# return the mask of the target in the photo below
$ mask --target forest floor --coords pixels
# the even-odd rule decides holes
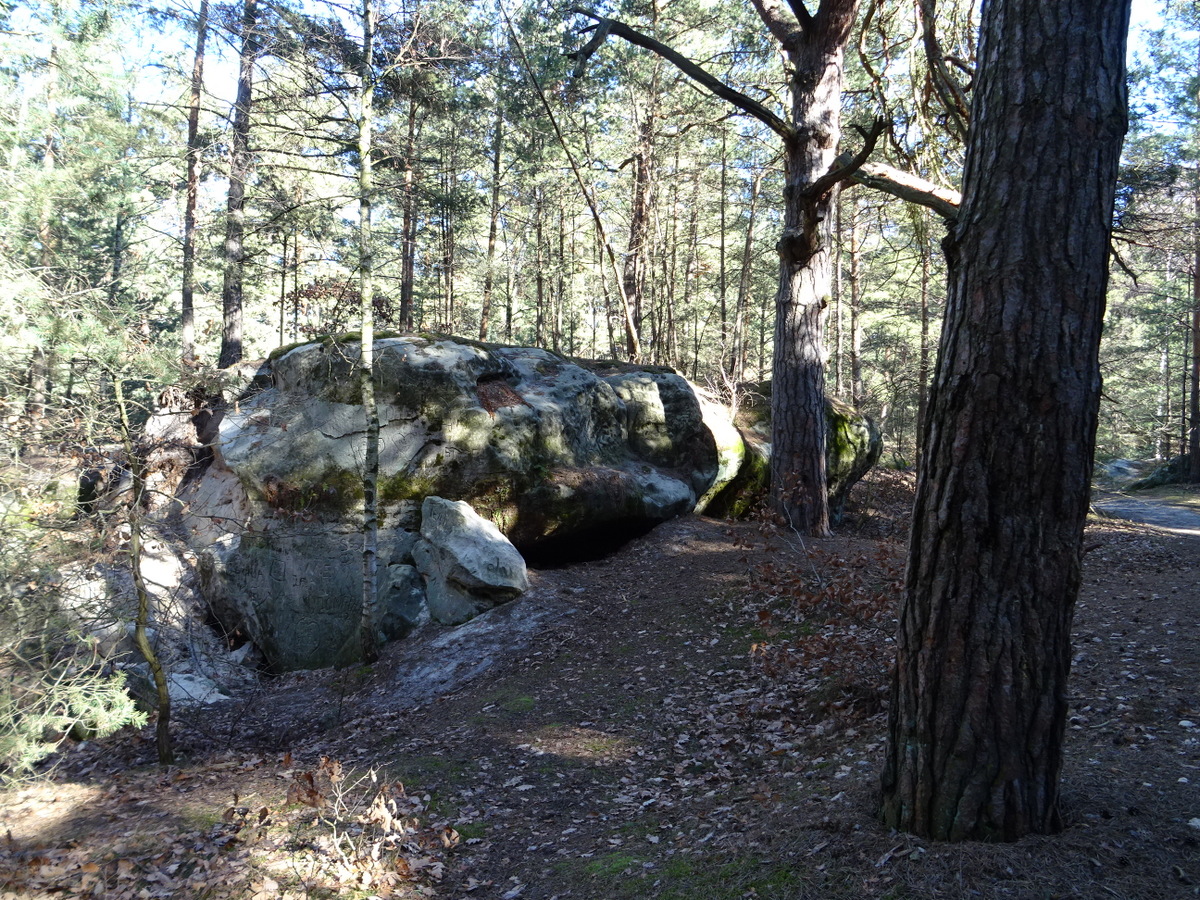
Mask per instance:
[[[202,711],[181,711],[172,728],[180,760],[166,771],[154,765],[152,733],[126,733],[69,749],[46,779],[8,789],[0,802],[0,897],[415,897],[549,900],[553,898],[796,898],[1172,898],[1200,896],[1200,535],[1190,495],[1155,500],[1195,516],[1167,528],[1094,517],[1088,528],[1085,583],[1075,618],[1075,652],[1062,793],[1065,832],[1006,844],[941,845],[887,831],[874,816],[885,731],[888,671],[911,488],[909,477],[881,471],[860,487],[837,538],[810,542],[756,523],[687,518],[667,523],[601,560],[533,572],[534,589],[505,612],[537,620],[531,638],[448,695],[416,696],[398,675],[407,648],[393,644],[373,667],[265,679],[253,692]]]

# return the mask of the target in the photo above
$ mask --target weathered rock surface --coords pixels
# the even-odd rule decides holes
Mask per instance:
[[[517,546],[527,548],[602,527],[637,528],[693,510],[721,478],[731,478],[741,446],[731,448],[728,421],[722,430],[717,406],[702,407],[694,388],[678,374],[613,365],[590,370],[545,350],[486,346],[451,339],[412,337],[380,339],[376,346],[376,390],[380,413],[379,545],[382,627],[385,637],[399,637],[432,615],[437,621],[462,621],[481,606],[470,584],[428,593],[416,569],[423,565],[428,576],[440,565],[425,549],[414,555],[426,497],[465,501]],[[360,605],[362,463],[366,421],[355,384],[358,344],[328,340],[294,348],[264,365],[242,396],[209,425],[212,464],[184,489],[185,525],[197,549],[201,587],[214,613],[228,631],[253,640],[274,669],[284,670],[352,662]],[[719,449],[713,430],[721,431],[725,444]],[[430,582],[455,584],[450,576]]]
[[[840,521],[850,489],[878,462],[882,452],[882,437],[873,420],[856,412],[852,407],[835,400],[828,400],[826,406],[827,437],[826,442],[826,471],[831,519],[836,523]]]
[[[763,485],[765,447],[754,440],[751,453],[723,407],[705,400],[687,380],[667,370],[648,370],[617,364],[581,364],[540,349],[487,346],[449,338],[408,336],[377,340],[375,375],[380,427],[378,559],[382,636],[399,637],[426,621],[459,623],[515,593],[520,583],[491,584],[423,534],[452,532],[428,522],[427,497],[463,501],[498,530],[495,536],[527,551],[598,530],[642,529],[692,510],[704,511],[726,484],[748,473],[752,492]],[[235,640],[249,639],[261,650],[270,669],[285,670],[351,663],[357,657],[361,599],[361,511],[366,419],[356,382],[358,343],[328,339],[285,350],[253,374],[240,373],[245,390],[200,429],[212,463],[180,492],[183,525],[196,549],[201,588],[213,613]],[[850,472],[830,484],[841,496],[860,475]],[[719,512],[746,507],[725,491]],[[856,433],[863,420],[856,417],[830,434]],[[857,449],[845,458],[855,467],[869,467]],[[844,456],[832,455],[831,474]]]
[[[430,497],[423,502],[420,536],[412,551],[417,570],[425,580],[427,605],[432,622],[449,625],[460,624],[495,606],[513,599],[528,589],[529,583],[524,559],[493,523],[481,518],[466,502]]]
[[[840,521],[850,489],[878,462],[882,451],[882,437],[874,422],[840,401],[826,399],[826,472],[831,519],[836,523]],[[743,461],[729,480],[710,495],[706,511],[713,515],[739,517],[751,511],[762,500],[769,485],[770,459],[769,384],[759,386],[756,403],[750,404],[746,417],[750,421],[741,430]]]

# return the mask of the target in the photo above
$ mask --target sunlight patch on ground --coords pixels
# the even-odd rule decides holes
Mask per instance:
[[[33,782],[9,788],[0,798],[0,831],[11,835],[17,843],[34,845],[62,838],[60,833],[65,823],[97,805],[103,792],[95,786],[67,783]]]
[[[592,727],[593,723],[581,722],[578,726],[552,725],[539,728],[528,733],[532,740],[518,745],[518,749],[525,749],[537,756],[551,754],[572,759],[594,762],[615,762],[626,761],[634,755],[636,748],[633,742],[622,736],[608,733]]]

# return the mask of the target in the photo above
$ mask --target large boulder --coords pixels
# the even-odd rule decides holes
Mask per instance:
[[[385,520],[400,527],[417,528],[424,497],[439,496],[468,501],[520,547],[620,520],[665,520],[691,508],[715,480],[719,467],[715,444],[695,392],[684,378],[668,372],[616,372],[605,377],[545,350],[484,346],[458,340],[411,337],[380,340],[376,346],[376,386],[381,424],[379,496]],[[234,473],[244,489],[252,519],[275,528],[281,520],[342,523],[351,520],[362,499],[360,470],[366,422],[354,376],[358,345],[328,340],[295,348],[269,363],[271,387],[243,398],[225,414],[213,445],[216,468]]]
[[[841,519],[850,490],[878,461],[882,452],[882,436],[872,419],[840,401],[827,398],[825,406],[826,422],[826,475],[831,519],[836,523]],[[706,511],[710,514],[736,517],[748,513],[763,501],[770,481],[770,455],[769,384],[760,385],[753,396],[758,401],[747,405],[741,431],[743,442],[743,460],[731,479],[710,494]]]
[[[455,624],[518,594],[524,581],[518,553],[587,542],[595,532],[635,531],[693,510],[717,514],[745,511],[767,483],[769,446],[761,435],[735,429],[728,412],[671,370],[571,360],[541,349],[494,346],[442,337],[404,336],[376,341],[375,387],[380,423],[378,574],[381,637],[396,638],[427,622]],[[183,397],[175,414],[199,435],[192,457],[207,462],[200,474],[191,469],[168,512],[192,541],[201,588],[213,615],[235,644],[248,639],[261,651],[267,667],[278,671],[352,663],[361,647],[362,473],[367,423],[357,383],[358,341],[327,339],[285,349],[255,371],[245,367],[235,372],[223,406],[197,415]],[[838,509],[847,491],[878,456],[878,433],[867,419],[832,405],[828,461],[831,501]],[[459,538],[486,533],[482,550],[458,547]]]
[[[431,556],[415,552],[429,496],[466,502],[518,548],[530,549],[604,528],[640,528],[692,510],[737,467],[728,461],[739,454],[713,408],[702,404],[692,384],[668,370],[580,363],[540,349],[489,346],[450,338],[408,336],[377,340],[375,376],[380,422],[379,549],[382,626],[385,638],[399,636],[428,619],[433,611],[423,578],[436,568]],[[274,670],[285,670],[351,662],[356,652],[360,602],[362,473],[367,422],[356,381],[358,343],[328,339],[279,352],[206,427],[211,464],[183,488],[184,524],[196,548],[202,588],[215,616],[227,630],[253,640]],[[438,588],[441,621],[461,621],[475,602]]]

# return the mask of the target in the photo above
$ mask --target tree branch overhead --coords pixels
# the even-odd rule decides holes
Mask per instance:
[[[778,0],[752,0],[753,5],[770,32],[781,44],[786,49],[794,49],[802,35],[802,28],[811,25],[811,17],[800,0],[788,0],[793,14],[788,14]],[[803,17],[795,10],[803,10]]]
[[[591,19],[597,23],[596,32],[588,44],[571,56],[577,60],[575,76],[580,76],[587,59],[594,53],[609,34],[622,38],[632,44],[649,50],[674,65],[677,69],[717,97],[728,102],[766,125],[788,142],[795,140],[796,133],[794,128],[759,102],[729,86],[694,62],[663,43],[634,29],[620,21],[606,18],[582,8],[572,7],[570,11]]]

